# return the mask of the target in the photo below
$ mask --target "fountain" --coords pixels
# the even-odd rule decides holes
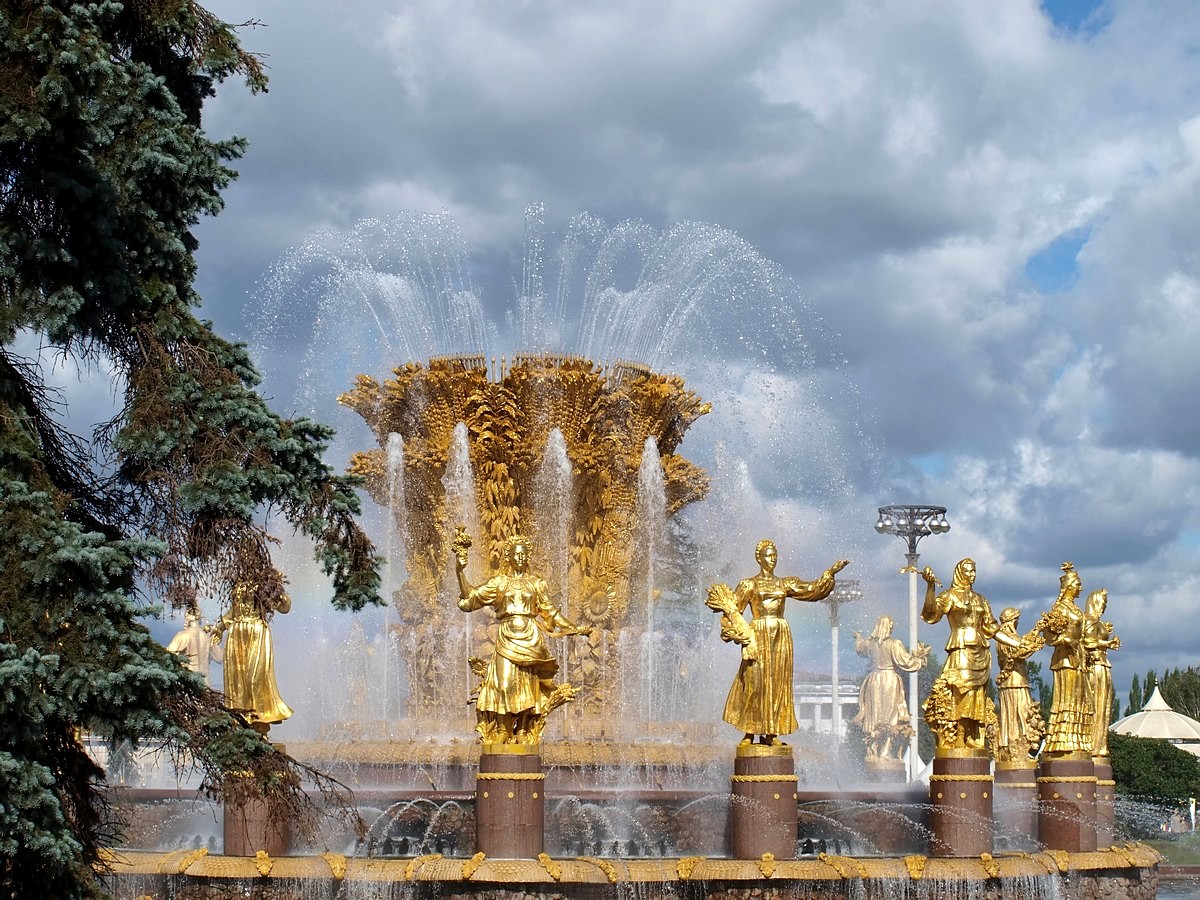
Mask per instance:
[[[719,722],[719,704],[736,663],[701,606],[702,584],[741,568],[762,527],[752,511],[788,441],[801,441],[812,465],[795,476],[827,544],[850,545],[823,505],[836,504],[852,471],[849,448],[859,437],[820,430],[775,407],[800,397],[813,422],[828,422],[830,371],[798,327],[799,316],[777,271],[726,231],[687,224],[660,235],[636,222],[610,230],[583,216],[569,228],[553,296],[547,296],[538,258],[528,269],[511,318],[521,351],[489,359],[484,348],[497,339],[470,284],[451,224],[441,217],[364,225],[352,243],[322,236],[303,249],[298,261],[325,260],[313,352],[344,357],[337,363],[392,376],[360,375],[339,402],[367,425],[377,447],[354,451],[350,464],[385,513],[393,595],[379,640],[355,632],[347,665],[315,667],[346,686],[382,679],[380,703],[398,717],[347,714],[373,701],[333,704],[314,737],[287,742],[290,752],[355,786],[370,831],[361,843],[342,833],[326,835],[309,856],[217,857],[206,843],[162,854],[122,850],[112,858],[120,892],[202,896],[209,887],[278,896],[423,896],[524,894],[568,896],[981,896],[993,890],[1020,897],[1055,897],[1103,883],[1131,897],[1152,888],[1153,852],[1136,846],[1081,853],[974,854],[969,858],[930,858],[925,790],[885,786],[838,790],[827,747],[818,740],[795,740],[799,776],[795,852],[728,860],[732,735]],[[484,619],[458,611],[449,536],[459,524],[479,541],[467,574],[477,584],[498,565],[506,538],[523,530],[536,538],[536,564],[570,619],[592,627],[590,635],[554,649],[579,697],[546,726],[546,848],[533,859],[499,859],[473,852],[477,760],[468,657],[488,657],[495,640]],[[685,368],[698,347],[729,345],[744,351],[701,384],[712,405],[667,368]],[[720,428],[705,436],[714,464],[706,470],[677,454],[689,427],[721,416]],[[336,328],[378,322],[381,361]],[[582,293],[575,354],[547,349],[563,342],[574,290]],[[273,289],[295,301],[299,262],[292,258],[273,275]],[[735,383],[759,387],[762,404],[750,409],[731,390]],[[676,527],[695,548],[689,555],[660,543]],[[698,501],[711,491],[726,505],[706,514]],[[269,320],[279,340],[288,320]],[[781,358],[801,368],[777,375]],[[730,533],[740,515],[748,533]]]

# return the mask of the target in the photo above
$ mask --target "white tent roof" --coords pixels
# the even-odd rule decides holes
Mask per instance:
[[[1140,737],[1166,739],[1175,742],[1200,742],[1200,722],[1173,710],[1162,697],[1157,684],[1150,698],[1141,711],[1121,719],[1109,726],[1111,731]]]

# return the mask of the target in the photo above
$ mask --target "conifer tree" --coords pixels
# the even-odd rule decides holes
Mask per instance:
[[[1141,683],[1138,674],[1135,672],[1132,678],[1128,696],[1128,700],[1124,715],[1128,716],[1141,710],[1142,702],[1142,692]]]
[[[157,739],[195,756],[206,773],[205,788],[276,792],[299,804],[307,772],[277,752],[150,637],[141,622],[150,594],[180,606],[194,601],[197,586],[251,582],[273,592],[283,579],[271,562],[267,510],[310,537],[332,583],[334,606],[353,610],[378,601],[378,566],[373,547],[354,519],[359,507],[353,481],[334,475],[321,459],[331,431],[310,421],[281,419],[254,390],[258,378],[244,348],[223,339],[196,316],[194,227],[200,216],[217,212],[243,143],[211,140],[201,129],[202,105],[223,78],[241,74],[253,91],[266,87],[259,61],[240,47],[234,30],[191,0],[133,0],[94,2],[0,0],[0,530],[0,896],[90,897],[101,891],[95,872],[112,825],[105,817],[102,773],[83,750],[82,731],[115,741]],[[41,366],[54,353],[111,374],[122,402],[114,418],[89,435],[70,432]],[[222,780],[229,771],[253,772],[254,779]]]

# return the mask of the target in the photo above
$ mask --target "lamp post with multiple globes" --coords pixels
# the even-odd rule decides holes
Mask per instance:
[[[946,518],[946,508],[939,506],[901,504],[878,507],[879,516],[874,529],[881,534],[892,534],[907,541],[906,566],[899,571],[909,575],[909,647],[915,647],[918,642],[918,567],[919,557],[917,546],[921,539],[932,534],[943,534],[951,530]],[[918,674],[914,672],[909,674],[909,706],[912,734],[910,745],[908,777],[910,781],[916,777],[918,756],[917,747],[917,717],[918,699],[917,692]]]

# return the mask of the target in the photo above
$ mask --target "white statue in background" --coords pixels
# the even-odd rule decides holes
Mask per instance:
[[[199,614],[190,608],[185,615],[185,627],[174,635],[167,647],[168,652],[180,655],[185,666],[203,676],[207,685],[212,688],[210,669],[210,662],[223,662],[223,647],[212,643],[210,629],[202,625]]]

